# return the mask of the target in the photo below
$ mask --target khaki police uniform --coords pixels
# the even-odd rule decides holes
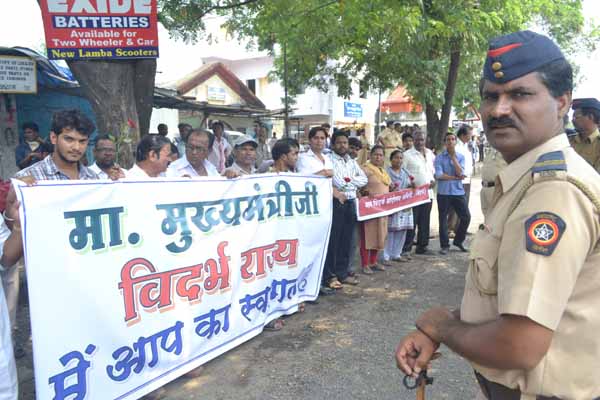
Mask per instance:
[[[600,134],[597,128],[589,137],[584,139],[578,134],[572,137],[570,140],[571,145],[579,155],[580,155],[591,165],[596,169],[600,168]]]
[[[552,342],[547,353],[538,365],[530,371],[489,369],[473,363],[473,368],[490,381],[521,391],[521,399],[534,399],[538,396],[553,396],[562,400],[582,400],[600,397],[600,241],[600,177],[571,147],[566,136],[561,134],[523,155],[500,171],[495,181],[495,193],[486,223],[481,226],[471,247],[470,261],[461,308],[461,319],[468,323],[481,323],[497,319],[502,314],[525,316],[554,332]]]
[[[486,153],[481,171],[482,185],[480,196],[481,207],[484,218],[488,214],[495,190],[495,180],[499,173],[507,164],[503,157],[497,150],[490,148],[490,150]]]
[[[399,132],[394,129],[387,128],[382,131],[378,139],[383,143],[384,149],[384,164],[386,167],[390,165],[390,157],[392,152],[397,149],[402,149],[402,136]]]

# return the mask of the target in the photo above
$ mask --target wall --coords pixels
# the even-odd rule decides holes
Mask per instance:
[[[51,119],[53,114],[58,111],[66,109],[78,109],[84,112],[95,124],[95,117],[89,103],[85,98],[73,95],[69,95],[58,91],[52,91],[40,88],[37,95],[15,95],[16,103],[16,108],[15,123],[18,128],[14,133],[18,135],[13,142],[12,138],[9,145],[0,136],[0,174],[3,179],[13,176],[18,170],[15,163],[14,154],[14,150],[18,142],[22,141],[22,134],[21,125],[25,122],[34,122],[39,126],[41,138],[47,138],[51,128]],[[88,159],[92,160],[91,145],[88,149]],[[0,119],[3,114],[0,111]]]
[[[158,133],[157,125],[161,123],[165,123],[168,127],[168,137],[173,138],[178,136],[178,130],[177,126],[179,123],[179,115],[178,110],[174,109],[162,108],[153,108],[152,110],[149,133]]]
[[[221,104],[226,105],[237,104],[241,104],[245,103],[228,85],[223,82],[219,76],[214,75],[201,84],[196,87],[183,95],[186,96],[193,96],[198,101],[207,101],[212,104]],[[208,95],[208,87],[216,87],[225,89],[225,101],[218,101],[214,100],[208,101],[207,97]]]

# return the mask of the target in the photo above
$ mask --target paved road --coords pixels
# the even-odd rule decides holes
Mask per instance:
[[[412,262],[395,265],[370,277],[361,275],[361,284],[357,287],[346,287],[336,295],[319,299],[319,305],[307,305],[306,312],[287,318],[284,330],[277,332],[266,332],[205,365],[203,377],[188,380],[180,379],[166,385],[168,399],[208,399],[212,400],[227,399],[247,400],[260,399],[373,399],[382,400],[415,399],[415,392],[402,388],[402,377],[393,360],[393,353],[400,337],[413,328],[414,320],[420,312],[433,305],[458,305],[462,294],[466,269],[466,254],[452,250],[448,256],[415,256]],[[428,387],[427,399],[474,399],[476,391],[474,379],[468,364],[442,347],[443,357],[435,363],[431,373],[435,378],[434,386]],[[19,360],[21,399],[33,399],[33,381],[30,357]],[[472,193],[471,200],[472,219],[470,233],[482,222],[478,193]],[[26,335],[28,320],[21,318],[22,335]],[[432,249],[439,249],[437,238],[432,240]],[[473,191],[480,187],[480,181],[473,181]],[[437,231],[437,222],[432,224],[432,233]],[[437,221],[435,210],[431,221]]]

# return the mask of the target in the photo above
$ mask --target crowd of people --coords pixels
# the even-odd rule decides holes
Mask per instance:
[[[168,125],[158,125],[158,134],[146,134],[136,145],[134,166],[126,170],[117,163],[117,145],[113,136],[97,135],[93,144],[93,163],[87,163],[86,151],[95,125],[79,110],[63,110],[54,114],[48,140],[41,140],[37,124],[23,123],[24,141],[16,150],[17,165],[22,169],[14,176],[30,184],[41,180],[102,179],[151,179],[161,177],[186,177],[221,176],[225,179],[233,179],[244,175],[285,172],[325,176],[331,179],[333,189],[333,220],[322,279],[320,295],[334,294],[345,285],[359,285],[358,270],[367,275],[383,270],[396,262],[409,262],[415,236],[417,254],[432,254],[428,248],[431,202],[384,217],[357,222],[355,201],[362,196],[373,196],[429,184],[433,189],[435,182],[447,176],[461,176],[461,170],[438,172],[436,157],[425,145],[425,135],[416,127],[389,124],[374,145],[370,145],[362,129],[352,136],[347,130],[334,129],[330,136],[331,128],[327,123],[310,129],[305,146],[292,138],[276,139],[275,134],[269,141],[266,128],[258,123],[254,135],[241,135],[230,144],[224,134],[224,123],[215,120],[209,129],[192,128],[189,124],[179,124],[179,136],[172,142],[168,137]],[[2,279],[8,307],[8,312],[0,312],[2,318],[10,316],[3,325],[15,327],[19,287],[18,259],[7,258],[22,252],[20,241],[20,225],[13,192],[3,215],[2,236],[5,240]],[[278,318],[264,328],[270,330],[281,330],[285,322]],[[359,248],[360,268],[353,268],[355,247]],[[16,357],[25,355],[22,346],[14,344]],[[460,227],[466,224],[463,210],[459,208]],[[456,245],[461,245],[462,228],[457,230]],[[14,375],[4,382],[14,382]],[[456,203],[448,201],[449,209]],[[461,180],[456,180],[454,185],[461,185]]]
[[[501,347],[486,326],[513,336],[518,330],[546,340],[544,349],[562,358],[569,330],[582,328],[577,319],[597,321],[582,305],[572,304],[568,293],[555,284],[548,271],[562,276],[571,289],[585,296],[591,289],[576,285],[577,275],[552,269],[558,260],[597,277],[591,268],[598,260],[598,221],[574,216],[577,212],[567,209],[570,201],[587,216],[598,216],[596,193],[600,184],[589,172],[600,168],[600,102],[595,99],[576,99],[572,104],[576,134],[567,140],[562,122],[570,106],[571,88],[560,82],[571,70],[556,45],[540,35],[524,32],[502,38],[488,56],[482,89],[483,122],[497,149],[485,155],[468,124],[444,135],[444,149],[436,153],[426,145],[428,139],[419,126],[404,126],[392,120],[371,145],[363,130],[355,134],[323,124],[309,129],[306,147],[293,138],[269,138],[265,127],[257,124],[255,136],[242,135],[230,143],[224,135],[224,123],[214,120],[210,130],[179,124],[179,137],[169,141],[167,125],[158,125],[158,134],[144,135],[136,146],[134,166],[126,171],[116,163],[117,145],[111,136],[98,136],[93,145],[94,164],[87,166],[83,161],[91,133],[95,130],[91,121],[78,110],[64,110],[54,114],[48,142],[41,140],[36,123],[22,124],[25,142],[16,149],[17,164],[21,170],[14,176],[31,184],[41,180],[98,179],[151,179],[159,177],[187,177],[220,176],[226,179],[261,173],[293,173],[324,176],[332,180],[332,222],[319,295],[333,295],[346,285],[360,285],[359,272],[368,275],[401,265],[420,255],[430,255],[430,220],[435,190],[439,222],[439,254],[447,256],[451,244],[461,252],[469,252],[466,239],[471,217],[469,202],[474,166],[483,159],[481,203],[485,218],[474,243],[462,310],[458,314],[437,308],[421,316],[417,324],[419,330],[403,339],[397,354],[400,369],[416,377],[442,341],[461,354],[501,371],[496,375],[483,367],[476,376],[491,398],[498,385],[534,392],[543,386],[551,396],[563,390],[554,384],[529,386],[503,370],[534,370],[537,364],[518,364],[518,355],[485,352],[460,339],[460,332],[467,336],[474,332]],[[17,392],[10,327],[15,325],[19,282],[15,266],[22,255],[21,231],[14,189],[10,191],[0,227],[2,285],[0,295],[0,394]],[[357,199],[427,186],[432,201],[382,217],[358,222],[356,214]],[[564,245],[552,256],[566,228],[578,233],[563,240],[587,255],[575,263]],[[535,60],[518,48],[529,46],[530,40],[550,55]],[[542,119],[524,105],[547,105]],[[285,321],[277,318],[264,329],[282,330]],[[545,369],[563,370],[563,364],[548,359]],[[547,65],[554,66],[543,73],[561,78],[537,78],[538,71]],[[573,317],[564,323],[572,327],[560,326],[565,310]],[[354,267],[354,248],[359,248],[359,266]],[[498,289],[498,273],[508,281]],[[552,331],[561,334],[551,346]],[[520,130],[522,136],[514,136],[509,129]],[[497,57],[505,52],[504,67]],[[536,303],[524,307],[519,301]]]

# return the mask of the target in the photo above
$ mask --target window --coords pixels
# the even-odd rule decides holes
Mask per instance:
[[[249,79],[251,80],[247,80],[246,83],[247,87],[249,88],[252,93],[256,95],[256,80],[254,79]]]

